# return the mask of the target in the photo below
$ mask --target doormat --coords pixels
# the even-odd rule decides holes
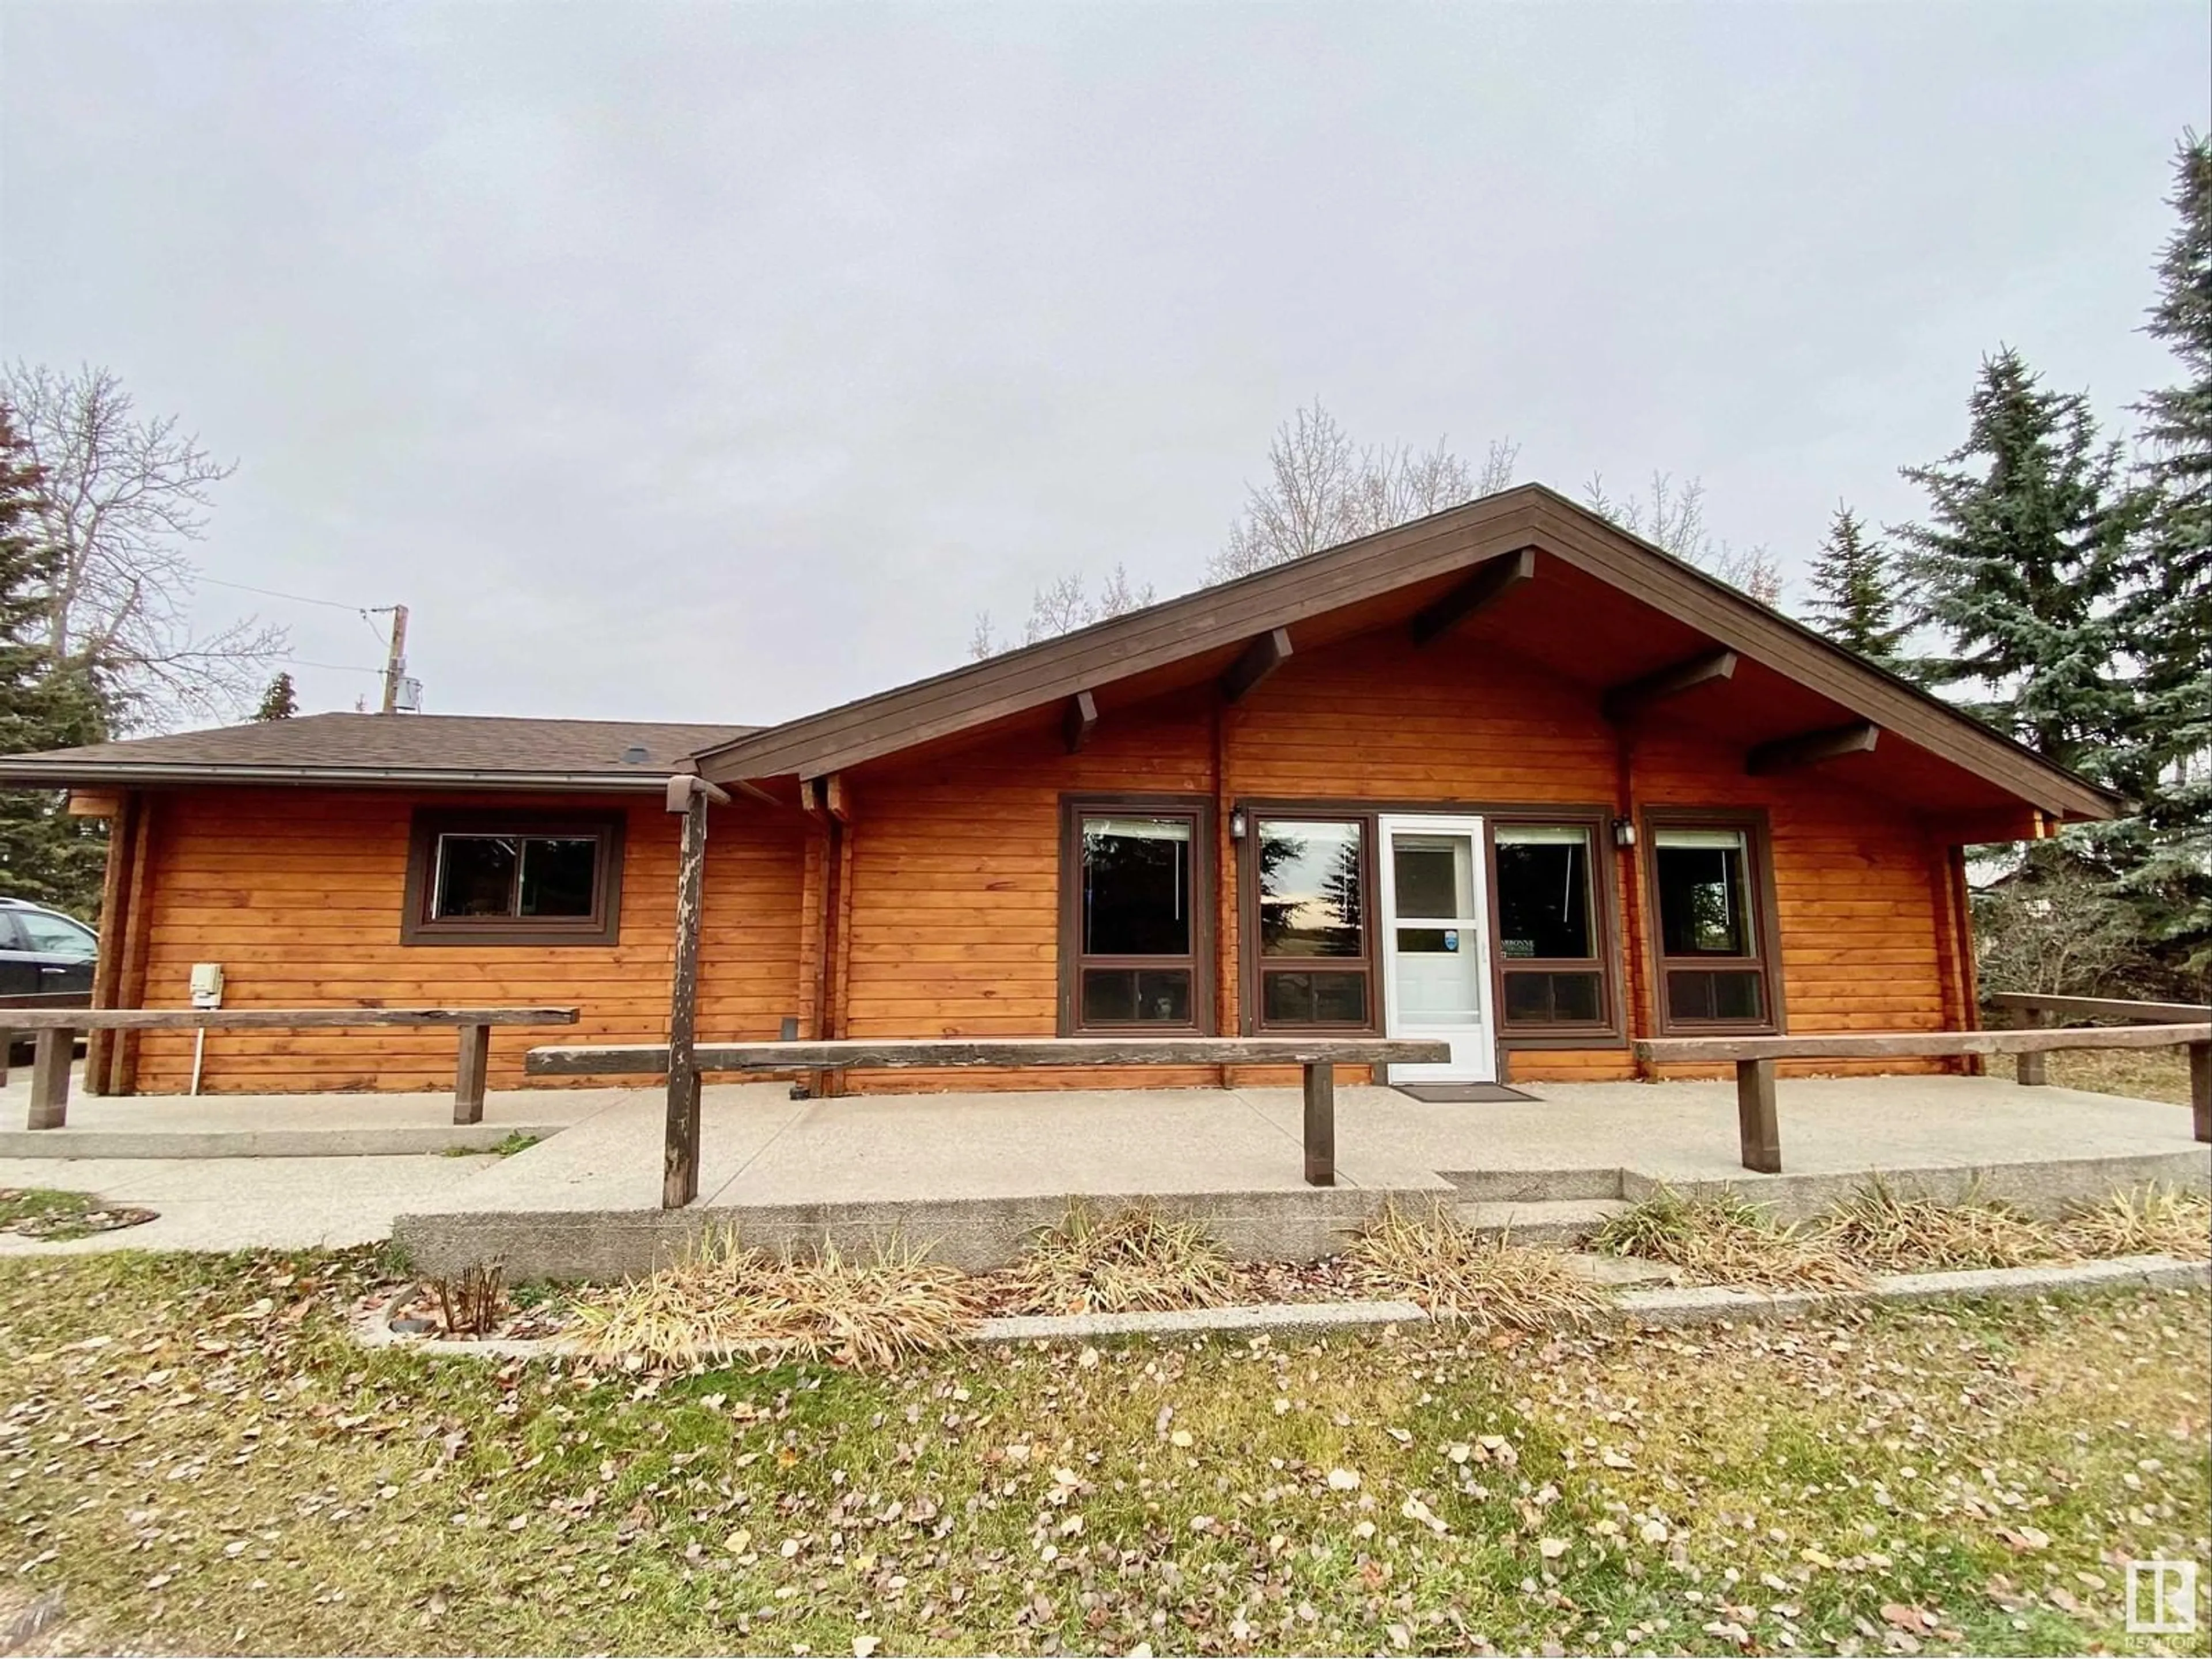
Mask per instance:
[[[1429,1084],[1407,1083],[1390,1085],[1411,1097],[1429,1103],[1458,1103],[1535,1100],[1534,1097],[1503,1085],[1492,1083],[1448,1083]]]

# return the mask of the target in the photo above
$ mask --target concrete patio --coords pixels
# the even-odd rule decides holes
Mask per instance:
[[[165,1221],[114,1236],[112,1246],[204,1248],[349,1242],[392,1231],[430,1272],[497,1258],[514,1277],[601,1277],[649,1270],[707,1226],[737,1225],[749,1239],[770,1245],[900,1236],[970,1267],[1006,1260],[1031,1228],[1057,1219],[1071,1198],[1145,1199],[1164,1212],[1201,1217],[1239,1255],[1306,1256],[1334,1251],[1345,1232],[1387,1200],[1452,1202],[1468,1219],[1532,1239],[1558,1235],[1667,1185],[1689,1192],[1728,1184],[1790,1215],[1817,1210],[1875,1172],[1917,1189],[1980,1193],[2043,1211],[2149,1181],[2212,1187],[2212,1150],[2192,1141],[2188,1108],[1984,1078],[1785,1079],[1778,1095],[1785,1174],[1763,1176],[1741,1169],[1731,1084],[1528,1085],[1530,1101],[1428,1104],[1387,1088],[1344,1088],[1338,1096],[1338,1186],[1314,1188],[1302,1180],[1300,1094],[1294,1089],[950,1093],[793,1101],[783,1084],[715,1085],[703,1091],[701,1200],[680,1212],[659,1208],[663,1096],[659,1088],[505,1091],[490,1097],[483,1125],[457,1132],[445,1095],[80,1098],[62,1131],[0,1130],[0,1184],[72,1186],[165,1211]],[[490,1145],[518,1129],[545,1139],[507,1158],[421,1155]]]

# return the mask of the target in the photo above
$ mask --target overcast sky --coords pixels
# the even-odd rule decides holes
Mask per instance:
[[[1838,496],[1893,521],[1918,505],[1895,471],[1954,447],[1979,356],[2002,341],[2111,415],[2172,370],[2140,327],[2181,130],[2212,125],[2212,27],[2206,5],[960,6],[8,4],[0,27],[0,349],[37,362],[102,364],[237,464],[199,555],[208,576],[355,605],[412,607],[412,665],[432,711],[772,721],[959,663],[977,610],[1017,621],[1038,583],[1121,562],[1165,594],[1194,585],[1290,410],[1318,396],[1363,440],[1521,443],[1520,473],[1577,493],[1595,468],[1621,486],[1661,469],[1704,479],[1717,534],[1771,547],[1796,577]],[[291,627],[301,660],[373,667],[379,647],[358,618],[205,586],[209,621],[250,606]],[[370,675],[301,667],[307,708],[350,708]]]

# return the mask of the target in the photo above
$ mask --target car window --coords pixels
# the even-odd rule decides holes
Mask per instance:
[[[97,955],[96,937],[79,925],[61,917],[35,911],[15,912],[12,918],[26,937],[30,950],[74,957],[88,958]]]

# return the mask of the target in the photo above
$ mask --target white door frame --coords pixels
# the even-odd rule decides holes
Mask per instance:
[[[1443,1064],[1389,1066],[1390,1082],[1495,1082],[1498,1070],[1489,939],[1489,881],[1484,818],[1473,815],[1401,814],[1378,817],[1378,870],[1382,928],[1381,960],[1386,1036],[1437,1038],[1450,1042],[1453,1059]],[[1395,880],[1394,835],[1399,833],[1465,835],[1470,838],[1472,915],[1462,918],[1412,918],[1414,922],[1431,921],[1460,927],[1472,942],[1480,1019],[1469,1024],[1448,1027],[1406,1025],[1397,1004],[1396,939],[1399,918]]]

